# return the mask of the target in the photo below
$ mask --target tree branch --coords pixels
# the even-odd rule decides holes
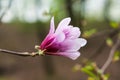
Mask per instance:
[[[105,47],[106,45],[105,46],[106,42],[106,38],[99,47],[93,54],[94,55],[90,56],[90,59],[94,58],[98,58],[96,57],[98,56],[101,55],[96,53],[101,53]],[[118,29],[107,31],[109,32],[108,35],[108,39],[109,37],[112,38],[119,33],[120,29],[119,27]],[[103,32],[104,32],[104,31],[103,30]],[[106,31],[106,33],[107,33],[107,32]],[[97,34],[96,33],[96,35],[97,35]]]
[[[0,52],[2,52],[14,55],[25,56],[34,56],[38,54],[39,53],[33,52],[32,53],[26,52],[20,52],[12,51],[4,49],[0,49]]]
[[[120,44],[120,38],[118,37],[117,41],[114,46],[113,46],[111,50],[108,58],[104,64],[101,69],[101,70],[103,74],[112,61],[114,54]]]

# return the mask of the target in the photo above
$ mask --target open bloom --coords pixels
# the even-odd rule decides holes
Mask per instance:
[[[84,45],[88,42],[85,39],[81,38],[79,38],[79,37],[81,33],[79,28],[78,27],[74,27],[71,25],[69,25],[69,24],[71,20],[71,18],[66,18],[61,21],[58,26],[56,30],[55,31],[54,21],[54,17],[52,17],[50,25],[50,29],[48,34],[41,44],[39,48],[41,52],[42,50],[44,54],[49,55],[54,55],[67,57],[74,60],[78,58],[80,55],[79,51],[78,51],[81,47],[86,46]]]

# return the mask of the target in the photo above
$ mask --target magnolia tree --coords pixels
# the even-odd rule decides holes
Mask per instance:
[[[87,40],[83,38],[79,38],[79,37],[81,33],[80,28],[76,27],[74,27],[71,25],[69,25],[69,24],[71,20],[70,16],[69,18],[67,18],[63,19],[58,25],[58,26],[55,31],[54,18],[53,16],[50,23],[50,29],[47,35],[40,45],[35,46],[35,49],[38,51],[34,52],[30,53],[31,52],[17,52],[4,49],[0,49],[0,52],[2,52],[20,56],[38,56],[42,55],[47,56],[45,55],[57,56],[61,56],[69,58],[73,60],[75,60],[80,56],[80,52],[78,50],[82,47],[86,45],[87,47]],[[120,37],[118,33],[118,37],[116,42],[111,48],[110,53],[108,57],[108,58],[105,63],[102,67],[103,68],[99,68],[95,62],[90,62],[90,61],[85,64],[83,65],[85,66],[81,66],[80,64],[75,65],[73,69],[76,71],[77,71],[81,70],[80,71],[85,73],[89,76],[88,79],[89,80],[109,80],[109,78],[108,74],[105,74],[105,71],[112,61],[114,56],[114,54],[119,46],[120,44]],[[109,45],[112,44],[112,41],[109,39],[107,42]],[[119,52],[118,52],[115,57],[115,59],[118,59],[119,57]]]

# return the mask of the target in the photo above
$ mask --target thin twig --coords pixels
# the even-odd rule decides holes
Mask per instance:
[[[120,44],[120,38],[118,38],[116,43],[115,44],[112,48],[111,50],[108,58],[104,64],[101,69],[102,73],[106,72],[105,71],[112,61],[114,54],[116,50]]]
[[[15,55],[24,56],[34,56],[38,54],[35,52],[30,53],[28,52],[19,52],[8,50],[4,49],[0,49],[0,52],[2,52]]]

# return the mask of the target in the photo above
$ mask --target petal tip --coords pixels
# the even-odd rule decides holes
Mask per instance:
[[[78,51],[75,55],[74,53],[74,56],[71,57],[72,60],[76,60],[80,55],[80,53]]]
[[[71,21],[71,17],[67,17],[69,18],[65,18],[70,22]]]
[[[80,38],[81,47],[85,46],[87,44],[87,40],[83,38]]]
[[[82,46],[85,46],[87,44],[87,40],[85,39],[84,38],[84,42]]]
[[[54,20],[54,16],[52,16],[51,20]]]
[[[51,18],[50,27],[49,34],[53,34],[55,30],[54,19],[54,17]]]
[[[71,58],[69,59],[76,60],[80,55],[80,53],[78,52],[71,52],[73,53],[69,53],[66,57]]]

